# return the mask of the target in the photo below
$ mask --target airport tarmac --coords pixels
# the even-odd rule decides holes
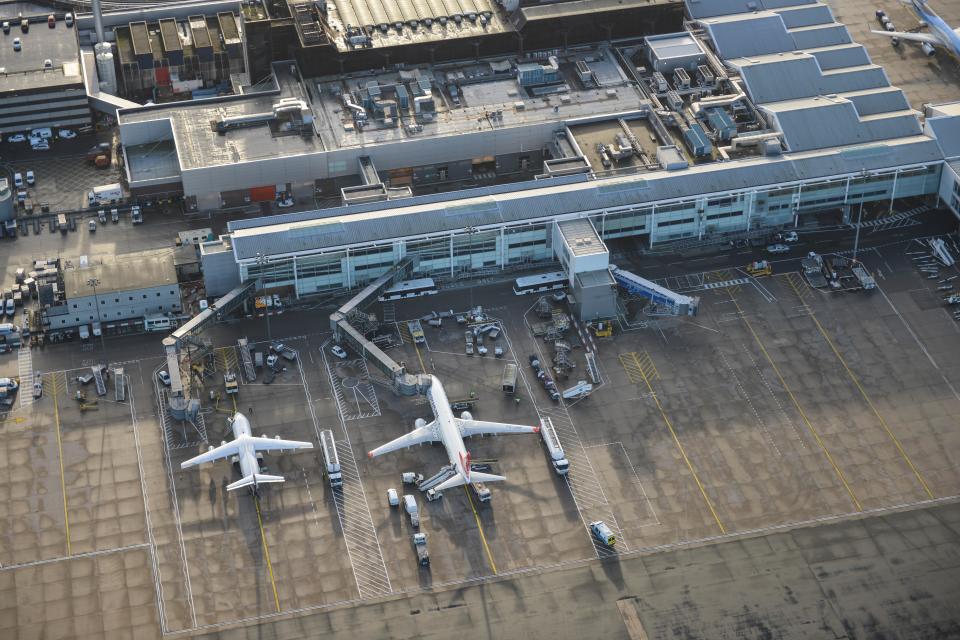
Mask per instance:
[[[796,590],[795,562],[823,563],[789,545],[811,545],[822,524],[904,510],[897,527],[929,522],[930,507],[956,500],[960,449],[950,416],[960,414],[960,368],[944,355],[958,352],[960,329],[936,302],[936,288],[914,270],[909,253],[917,248],[894,231],[864,234],[861,257],[879,279],[877,291],[834,294],[809,289],[796,273],[796,257],[777,262],[774,277],[744,282],[732,267],[715,268],[685,280],[702,282],[700,314],[690,319],[626,319],[612,338],[585,339],[574,329],[569,335],[577,368],[561,388],[582,377],[586,350],[594,347],[603,380],[591,397],[564,406],[551,401],[532,374],[527,356],[551,357],[548,345],[533,336],[535,296],[514,296],[508,283],[446,289],[436,296],[393,304],[394,333],[405,342],[390,352],[412,370],[440,375],[452,400],[476,397],[476,418],[524,423],[551,418],[573,466],[569,478],[557,478],[536,435],[469,439],[469,451],[508,481],[491,485],[491,503],[459,489],[430,504],[417,492],[432,561],[429,571],[417,566],[408,518],[387,505],[385,493],[408,470],[430,475],[447,461],[441,446],[424,446],[369,460],[364,452],[409,430],[416,418],[431,418],[425,399],[396,397],[362,359],[337,360],[328,352],[327,311],[290,311],[272,321],[272,331],[301,354],[272,384],[242,383],[235,408],[250,414],[255,433],[318,442],[318,429],[332,429],[344,470],[344,490],[335,493],[326,484],[319,450],[265,456],[265,465],[288,481],[265,490],[259,501],[223,490],[237,475],[225,461],[181,472],[178,463],[229,437],[225,419],[235,406],[223,392],[222,373],[238,369],[237,336],[263,340],[264,320],[252,319],[217,326],[206,335],[216,347],[202,380],[221,400],[207,403],[199,427],[170,423],[158,409],[164,390],[155,377],[163,362],[155,336],[114,338],[103,351],[61,344],[32,352],[31,367],[44,371],[45,396],[6,415],[9,516],[0,537],[0,587],[16,605],[0,616],[0,633],[19,637],[149,637],[178,632],[203,634],[277,621],[276,632],[361,629],[370,636],[416,636],[419,621],[428,618],[423,636],[450,631],[430,625],[469,618],[499,638],[511,616],[532,626],[542,612],[563,612],[573,630],[595,615],[612,637],[624,637],[637,623],[649,630],[676,628],[678,598],[690,601],[706,623],[732,613],[728,599],[707,597],[704,584],[735,584],[745,566],[712,566],[721,549],[761,543],[781,582]],[[448,319],[440,330],[424,326],[427,344],[415,349],[402,322],[436,309],[464,310],[479,303],[500,327],[504,358],[464,354],[463,327]],[[130,379],[126,401],[113,401],[113,389],[85,412],[74,398],[79,370],[105,358],[123,366]],[[907,603],[919,587],[912,573],[905,592],[903,576],[876,578],[912,616],[905,628],[951,620],[922,604]],[[780,628],[808,612],[811,595],[781,618],[769,601],[756,605],[746,629]],[[843,630],[847,618],[867,628],[873,605],[826,594],[816,601],[853,607],[822,624]],[[620,535],[616,555],[594,545],[585,523],[604,518]],[[522,371],[517,402],[499,389],[503,365],[514,360]],[[633,608],[600,607],[593,593],[637,598]],[[688,577],[686,596],[670,576],[666,557]],[[957,543],[956,528],[936,541],[946,555]],[[654,593],[637,577],[658,566]],[[869,524],[837,524],[856,539]],[[931,581],[947,580],[955,567],[946,562]],[[558,592],[568,583],[579,596],[573,605]],[[851,579],[844,559],[837,582]],[[835,544],[826,531],[820,546]],[[512,603],[503,589],[522,595]]]
[[[948,102],[960,99],[960,62],[942,50],[932,57],[927,57],[918,46],[907,42],[901,42],[898,47],[893,47],[888,37],[870,32],[884,29],[875,16],[876,9],[883,9],[894,23],[898,31],[910,31],[918,28],[918,20],[910,7],[901,4],[896,0],[826,0],[826,4],[833,10],[835,20],[845,24],[852,40],[865,46],[873,63],[883,67],[891,84],[902,89],[914,109],[921,111],[924,104]],[[960,26],[960,4],[947,0],[930,0],[930,6],[953,28]]]

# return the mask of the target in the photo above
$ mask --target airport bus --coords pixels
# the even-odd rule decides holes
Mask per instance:
[[[385,290],[377,300],[383,302],[411,298],[427,295],[433,295],[438,292],[434,279],[428,278],[400,282],[394,285]]]
[[[569,281],[567,275],[563,272],[553,272],[531,276],[523,277],[516,279],[513,289],[514,295],[523,295],[561,289],[567,287]]]

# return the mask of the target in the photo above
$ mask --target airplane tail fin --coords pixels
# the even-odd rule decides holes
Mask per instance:
[[[458,473],[434,488],[435,492],[441,493],[448,489],[475,482],[494,482],[507,480],[504,476],[478,472],[470,472],[469,482],[463,474]]]
[[[245,477],[227,486],[227,491],[233,491],[245,487],[253,486],[255,489],[259,484],[277,483],[281,483],[285,481],[284,477],[280,476],[261,474],[257,473]]]

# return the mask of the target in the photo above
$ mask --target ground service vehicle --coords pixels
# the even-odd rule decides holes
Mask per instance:
[[[133,206],[131,209],[131,220],[133,225],[141,224],[143,223],[143,219],[141,210],[139,206]]]
[[[165,370],[161,370],[157,375],[161,383],[166,386],[170,386],[171,380],[169,373]]]
[[[504,368],[502,376],[502,389],[504,393],[511,394],[515,393],[518,374],[518,368],[516,364],[512,363],[508,363]]]
[[[552,465],[557,475],[562,476],[567,475],[569,471],[569,461],[566,459],[554,426],[550,417],[545,417],[542,422],[540,432],[544,443],[549,453]]]
[[[172,323],[170,319],[164,316],[156,316],[152,317],[148,317],[144,319],[144,329],[148,332],[155,332],[164,331],[170,329],[172,325]]]
[[[112,208],[110,212],[111,216],[111,222],[115,224],[119,222],[119,213],[117,209],[116,208]]]
[[[93,188],[88,194],[88,204],[92,206],[107,203],[113,204],[122,199],[123,195],[122,187],[118,182],[113,184],[101,185]]]
[[[771,275],[773,271],[772,267],[769,261],[765,260],[753,261],[745,267],[748,274],[754,277],[759,277]]]
[[[424,345],[426,342],[424,333],[421,324],[419,320],[408,321],[407,325],[413,340],[416,345]]]
[[[343,483],[341,469],[332,431],[330,429],[321,431],[321,447],[326,465],[325,470],[331,487],[335,489],[342,487]]]
[[[595,538],[601,543],[609,547],[615,547],[616,539],[611,529],[602,521],[594,521],[589,524],[590,529]]]
[[[224,374],[224,381],[227,394],[231,395],[238,394],[239,388],[238,382],[235,374],[231,372]]]
[[[389,506],[394,507],[398,507],[400,502],[398,493],[396,489],[391,487],[387,491],[387,498]]]
[[[91,233],[96,232],[97,228],[97,222],[94,220],[90,220],[88,223],[88,228]]]
[[[437,288],[432,278],[424,278],[397,283],[385,290],[378,299],[381,302],[411,298],[427,295],[433,295],[437,293]]]
[[[419,532],[412,535],[413,544],[418,556],[418,562],[421,567],[428,567],[430,564],[429,554],[427,550],[427,537],[425,533]]]
[[[790,249],[788,245],[782,244],[773,244],[767,246],[766,249],[767,252],[773,254],[784,254],[789,253]]]
[[[403,503],[405,511],[409,515],[412,527],[418,528],[420,524],[420,520],[418,506],[415,497],[410,494],[405,494],[403,497]]]
[[[61,213],[62,214],[58,214],[57,219],[58,228],[62,234],[66,234],[68,231],[68,225],[66,215]]]
[[[334,344],[331,348],[331,353],[337,357],[343,360],[347,359],[348,355],[346,351],[339,345]]]
[[[479,502],[483,503],[490,502],[492,495],[488,487],[483,482],[472,482],[471,486]]]
[[[562,272],[552,272],[550,273],[524,277],[516,279],[513,289],[514,295],[523,295],[562,289],[568,285],[569,281],[568,277]]]

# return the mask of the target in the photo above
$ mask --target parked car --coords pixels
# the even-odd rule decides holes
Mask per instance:
[[[331,346],[331,351],[334,355],[343,360],[347,359],[348,355],[346,351],[339,345],[334,344],[332,348]]]
[[[22,134],[17,134],[13,135],[8,138],[8,143],[14,143],[25,142],[27,138],[24,134],[20,133]]]
[[[388,488],[387,493],[387,497],[389,506],[394,507],[399,506],[399,496],[397,490],[394,488]]]
[[[793,243],[798,242],[799,238],[798,233],[794,231],[790,231],[783,234],[783,241],[787,243]]]
[[[14,51],[21,51],[22,47],[21,39],[19,37],[15,37],[13,41],[13,47]]]
[[[773,254],[784,254],[789,253],[790,249],[788,245],[782,244],[773,244],[767,246],[766,249],[767,252]]]
[[[36,182],[35,177],[33,170],[28,170],[26,173],[26,181],[27,185],[33,186]]]
[[[14,186],[18,188],[22,187],[24,183],[23,176],[20,172],[14,173]]]
[[[165,370],[161,370],[157,375],[159,380],[163,385],[167,386],[171,386],[171,379],[169,373]]]
[[[68,139],[77,138],[77,133],[69,129],[62,129],[57,133],[61,139]]]

